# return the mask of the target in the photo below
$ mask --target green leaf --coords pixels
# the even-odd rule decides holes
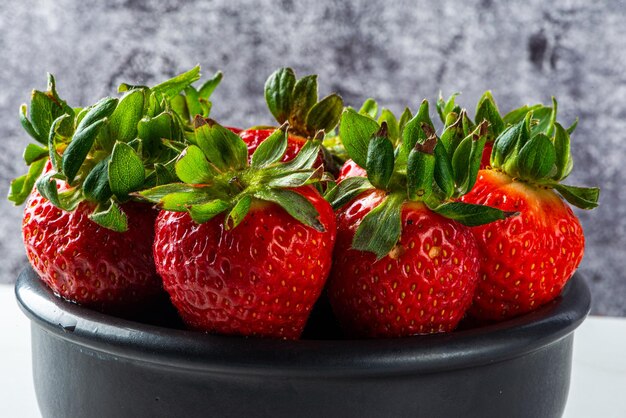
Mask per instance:
[[[501,117],[499,111],[490,91],[486,91],[481,98],[478,103],[476,111],[475,122],[477,126],[485,120],[489,123],[488,130],[488,134],[489,136],[488,141],[493,141],[504,130],[505,126],[504,122]]]
[[[413,149],[416,143],[424,143],[428,137],[423,128],[423,124],[433,127],[429,114],[429,107],[428,103],[425,99],[420,106],[417,114],[405,125],[402,137],[402,152],[407,156]]]
[[[242,169],[247,166],[248,160],[248,151],[245,142],[236,134],[211,120],[206,120],[197,116],[194,122],[195,128],[195,139],[197,144],[211,163],[221,170],[228,171],[233,169],[238,170]]]
[[[45,198],[58,208],[63,209],[63,204],[59,198],[58,193],[57,183],[55,177],[58,173],[50,172],[39,178],[36,182],[36,187],[39,193]]]
[[[545,134],[540,133],[529,140],[522,148],[519,153],[517,166],[519,175],[522,179],[531,180],[536,180],[545,178],[553,170],[556,159],[555,147],[550,140]]]
[[[455,180],[457,187],[457,196],[467,194],[474,186],[480,166],[482,155],[487,138],[485,134],[487,123],[483,122],[469,135],[464,139],[454,153],[452,160],[452,166]]]
[[[109,182],[112,192],[118,197],[123,198],[131,192],[136,190],[142,186],[145,179],[145,170],[141,159],[128,144],[118,141],[114,146],[108,168],[109,176]]]
[[[61,166],[62,162],[61,156],[57,152],[57,145],[56,141],[59,136],[59,131],[64,130],[62,125],[67,124],[72,125],[71,115],[65,114],[58,118],[53,121],[49,134],[47,143],[48,145],[48,156],[50,160],[55,171],[60,171]]]
[[[570,203],[575,206],[582,209],[592,209],[598,206],[598,204],[600,189],[595,187],[591,188],[572,186],[560,184],[549,184],[557,191]]]
[[[574,132],[577,126],[579,121],[578,116],[573,123],[566,129],[567,133],[570,135]]]
[[[22,204],[29,196],[37,180],[41,174],[46,163],[46,159],[41,159],[33,162],[29,167],[28,173],[15,179],[11,182],[8,199],[16,205]]]
[[[514,212],[504,212],[499,209],[486,206],[454,201],[430,209],[445,217],[456,221],[467,226],[476,226],[490,223],[497,220],[501,220],[518,214]]]
[[[531,106],[526,105],[515,109],[506,114],[503,118],[503,122],[507,125],[513,125],[518,123],[524,119],[529,112],[533,112],[545,106],[538,104],[535,105]]]
[[[196,66],[188,71],[155,86],[150,90],[153,92],[164,95],[169,99],[173,98],[200,78],[200,66]]]
[[[360,167],[366,167],[368,145],[371,137],[379,128],[378,123],[367,116],[361,115],[351,108],[347,108],[343,112],[339,129],[341,140],[348,154]]]
[[[217,71],[210,79],[203,83],[203,84],[198,91],[199,98],[208,100],[221,81],[223,77],[223,73],[221,71]]]
[[[26,120],[23,114],[22,126],[29,132],[31,127],[38,133],[34,137],[39,143],[46,144],[52,122],[60,116],[73,111],[67,105],[63,106],[52,98],[50,93],[46,93],[38,91],[33,91],[30,107],[30,124],[25,124]]]
[[[399,140],[400,134],[398,122],[395,116],[389,109],[383,108],[380,116],[378,120],[380,126],[384,121],[387,125],[388,137],[391,140],[392,144],[397,144]]]
[[[317,160],[320,153],[321,141],[315,140],[307,140],[305,144],[294,158],[290,161],[284,164],[279,168],[283,171],[292,171],[312,168],[312,167]]]
[[[316,169],[311,169],[296,171],[288,171],[284,174],[270,179],[267,184],[269,187],[276,188],[291,188],[300,187],[309,184],[319,182],[323,174],[323,167],[320,166]]]
[[[154,166],[154,171],[156,178],[156,184],[157,186],[166,184],[178,181],[177,177],[167,168],[167,166],[157,162]]]
[[[449,97],[447,101],[445,101],[440,92],[439,98],[436,103],[437,111],[440,117],[441,121],[445,123],[446,120],[449,113],[455,111],[457,114],[456,110],[458,107],[455,102],[456,97],[461,93],[454,93]]]
[[[373,119],[376,119],[378,114],[378,105],[376,101],[372,98],[368,98],[363,104],[358,113],[364,115],[368,116]]]
[[[330,203],[334,210],[338,209],[359,195],[368,190],[374,189],[374,187],[366,177],[348,177],[343,180],[325,194],[325,199]]]
[[[569,175],[573,167],[573,163],[570,151],[570,138],[568,133],[559,123],[555,123],[556,130],[554,139],[555,159],[556,172],[552,178],[558,181],[564,179]]]
[[[86,158],[101,128],[107,123],[107,119],[101,119],[86,127],[81,130],[76,132],[72,140],[63,154],[62,159],[62,170],[66,177],[69,184],[72,184],[79,170]]]
[[[267,80],[265,84],[265,99],[272,114],[281,125],[288,120],[293,106],[293,95],[294,87],[296,83],[296,79],[294,71],[290,68],[281,68],[272,74]]]
[[[450,159],[444,146],[441,142],[438,142],[434,149],[435,162],[434,171],[434,179],[436,183],[442,191],[444,195],[444,199],[450,198],[454,193],[455,184],[452,166]]]
[[[183,121],[188,122],[192,119],[191,118],[187,103],[187,96],[180,94],[170,100],[170,107]]]
[[[82,116],[77,126],[75,135],[81,133],[79,132],[102,120],[112,115],[116,108],[119,102],[117,98],[106,97],[97,102],[96,104],[86,109],[85,113]]]
[[[392,144],[387,135],[386,123],[384,123],[380,130],[369,142],[366,164],[366,171],[371,184],[380,189],[386,189],[393,173],[394,163],[394,149]]]
[[[189,115],[192,119],[197,115],[202,115],[203,111],[197,90],[193,86],[189,86],[184,89],[185,93],[186,107],[188,111]]]
[[[250,195],[246,194],[239,199],[231,210],[226,217],[224,224],[227,230],[235,228],[240,224],[248,213],[251,207],[252,199]]]
[[[141,120],[144,110],[144,92],[141,90],[132,90],[124,95],[119,102],[116,108],[111,115],[109,121],[109,127],[113,141],[128,142],[137,137],[137,123]],[[113,143],[103,147],[108,150],[112,149]]]
[[[408,107],[405,107],[405,108],[402,114],[398,123],[398,139],[400,139],[404,130],[405,125],[409,122],[408,121],[412,119],[413,117],[412,113]]]
[[[318,94],[317,75],[308,75],[297,81],[293,89],[293,99],[291,111],[288,121],[293,128],[300,133],[310,134],[310,132],[301,132],[302,129],[306,130],[306,122],[308,113],[318,100]]]
[[[180,155],[175,165],[175,170],[176,174],[181,181],[191,184],[210,184],[217,174],[217,173],[210,165],[201,149],[194,145],[190,145]]]
[[[288,124],[284,124],[278,129],[277,129],[258,146],[251,158],[251,166],[257,168],[265,167],[281,160],[287,148],[288,138],[287,127],[288,129]]]
[[[107,203],[109,204],[99,206],[96,210],[88,216],[91,220],[99,225],[111,230],[118,232],[124,232],[128,230],[128,222],[127,217],[121,210],[118,204],[111,200]]]
[[[101,161],[93,167],[85,179],[82,185],[83,193],[87,199],[98,202],[106,202],[113,195],[109,183],[109,178],[108,167],[110,159],[110,156]]]
[[[27,104],[21,104],[19,114],[20,122],[25,131],[34,139],[39,142],[43,144],[45,141],[46,135],[42,136],[38,133],[27,117]]]
[[[95,140],[100,130],[107,121],[107,117],[111,115],[117,106],[118,100],[114,98],[104,98],[85,112],[77,127],[72,140],[63,154],[62,162],[63,172],[67,178],[68,183],[71,184],[92,147]]]
[[[275,203],[282,207],[287,213],[300,222],[320,232],[324,232],[325,228],[319,220],[319,213],[313,204],[306,198],[297,192],[286,189],[266,189],[255,192],[254,196],[258,199]]]
[[[212,187],[191,185],[184,183],[171,183],[159,186],[133,193],[132,195],[141,199],[157,204],[164,210],[181,211],[185,211],[187,206],[197,204],[203,204],[221,197],[216,195],[216,191]]]
[[[378,261],[388,254],[400,239],[401,231],[401,210],[404,199],[403,194],[391,194],[382,202],[365,216],[361,222],[353,238],[352,247],[357,250],[372,252],[377,256]]]
[[[534,136],[539,133],[546,133],[549,131],[551,122],[555,111],[552,107],[548,107],[542,106],[537,109],[531,113],[532,117],[531,130],[531,136]]]
[[[409,153],[407,165],[407,192],[410,200],[423,200],[428,199],[432,192],[432,188],[435,168],[435,158],[434,151],[437,141],[435,136],[424,144],[418,143]]]
[[[340,119],[343,109],[343,100],[338,94],[332,94],[327,96],[313,106],[308,113],[306,120],[306,125],[314,132],[321,130],[327,133],[333,130],[337,125]]]
[[[450,159],[451,159],[457,149],[465,137],[462,125],[462,120],[465,116],[464,110],[459,116],[454,113],[448,113],[446,126],[441,136],[440,141],[446,150]],[[455,118],[454,122],[450,122],[451,118]]]
[[[31,143],[26,146],[24,152],[23,157],[27,165],[29,165],[38,160],[43,158],[48,157],[49,153],[47,148],[41,147],[37,145]]]
[[[230,205],[226,202],[222,200],[217,199],[205,203],[199,204],[195,204],[188,207],[189,214],[194,221],[199,224],[205,223],[217,215],[223,212],[228,209]]]

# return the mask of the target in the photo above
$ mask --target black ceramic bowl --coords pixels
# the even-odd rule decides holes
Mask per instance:
[[[590,294],[582,278],[575,275],[558,300],[528,315],[495,325],[459,331],[450,334],[379,340],[315,340],[283,341],[214,336],[163,326],[151,325],[104,315],[62,300],[54,296],[31,269],[25,269],[18,278],[16,293],[21,308],[32,320],[33,373],[39,407],[44,417],[186,417],[375,417],[552,418],[561,416],[567,399],[570,379],[573,331],[584,319],[590,307]]]

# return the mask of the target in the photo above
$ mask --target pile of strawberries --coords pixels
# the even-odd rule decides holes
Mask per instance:
[[[212,333],[299,339],[316,301],[326,297],[346,335],[354,337],[394,337],[452,331],[466,315],[481,321],[503,320],[528,312],[556,298],[581,261],[584,247],[583,229],[566,201],[584,210],[596,207],[600,190],[561,184],[571,171],[570,136],[576,125],[565,128],[557,121],[557,103],[521,107],[502,116],[489,91],[479,100],[473,120],[454,98],[437,100],[436,109],[443,126],[437,135],[427,100],[422,102],[414,115],[408,107],[399,118],[369,98],[358,111],[346,106],[336,93],[319,100],[316,75],[297,78],[289,67],[274,72],[265,83],[265,99],[280,127],[255,127],[245,130],[222,126],[210,117],[210,96],[223,77],[220,72],[197,88],[193,85],[200,78],[199,67],[152,87],[122,84],[119,98],[108,97],[86,108],[72,108],[59,97],[52,75],[46,91],[34,91],[30,106],[21,106],[21,125],[39,144],[28,144],[24,153],[29,172],[13,181],[8,198],[16,204],[24,203],[23,236],[28,258],[43,281],[60,297],[105,312],[116,313],[142,309],[165,290],[187,326]]]

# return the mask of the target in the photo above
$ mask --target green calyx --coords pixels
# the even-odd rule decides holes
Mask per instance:
[[[282,68],[271,74],[265,84],[265,97],[268,107],[275,118],[281,125],[288,121],[292,133],[307,138],[313,137],[318,131],[331,132],[338,124],[343,108],[343,99],[335,93],[329,95],[318,101],[318,87],[316,75],[309,75],[297,80],[294,71],[290,68]]]
[[[226,214],[224,222],[227,229],[233,228],[240,224],[256,200],[276,203],[297,220],[319,231],[325,231],[319,219],[319,214],[311,202],[291,189],[330,180],[320,168],[313,168],[322,142],[318,140],[308,141],[293,160],[284,163],[280,161],[287,148],[287,122],[261,143],[248,162],[247,146],[240,137],[212,120],[197,116],[194,122],[194,138],[177,159],[174,166],[179,181],[134,193],[137,197],[156,204],[163,210],[187,212],[196,223],[203,223],[222,213]]]
[[[352,248],[375,253],[379,259],[388,254],[398,242],[401,234],[401,209],[403,204],[410,201],[421,202],[434,212],[469,226],[484,224],[513,215],[490,207],[463,203],[455,200],[472,189],[475,183],[486,138],[487,123],[481,123],[466,136],[464,132],[465,111],[449,112],[447,118],[450,122],[439,137],[436,133],[429,115],[429,102],[423,101],[415,115],[398,127],[399,142],[395,147],[390,137],[388,119],[381,120],[380,126],[371,113],[347,108],[343,113],[340,126],[340,137],[349,156],[360,166],[366,168],[367,177],[348,177],[327,193],[326,197],[336,210],[365,191],[374,189],[383,190],[386,196],[378,206],[365,216],[355,234]]]
[[[54,78],[50,75],[46,92],[33,92],[28,115],[26,104],[20,108],[20,119],[25,130],[42,145],[28,144],[24,154],[25,161],[30,167],[28,173],[12,181],[8,199],[17,204],[23,203],[34,187],[55,206],[70,212],[83,200],[95,203],[95,209],[89,216],[97,224],[122,233],[127,229],[127,219],[119,204],[129,200],[133,192],[177,180],[174,168],[177,155],[187,144],[185,137],[188,129],[189,108],[207,116],[211,106],[207,99],[221,77],[213,78],[197,91],[191,85],[200,78],[199,66],[188,71],[153,87],[121,85],[119,91],[125,93],[119,98],[107,97],[86,108],[70,108],[57,94]],[[65,182],[69,187],[60,193],[57,188],[57,180]],[[53,168],[41,175],[48,160]]]
[[[549,115],[541,108],[528,111],[524,117],[507,128],[496,138],[491,157],[491,166],[495,169],[500,170],[514,178],[544,187],[552,188],[570,203],[582,209],[592,209],[598,206],[599,189],[562,185],[561,181],[568,177],[573,167],[573,161],[570,150],[570,134],[575,127],[576,123],[566,130],[556,120],[557,103],[553,98],[553,105]],[[538,111],[540,116],[535,116]]]

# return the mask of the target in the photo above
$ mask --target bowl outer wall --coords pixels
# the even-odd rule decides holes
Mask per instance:
[[[159,327],[108,316],[58,298],[42,283],[32,269],[26,268],[21,273],[16,284],[16,295],[21,308],[34,324],[71,343],[117,357],[174,368],[220,373],[271,376],[345,377],[410,375],[442,372],[491,364],[526,355],[568,336],[579,326],[589,312],[591,300],[589,290],[582,277],[576,274],[567,285],[559,298],[531,313],[502,323],[445,334],[389,339],[365,340],[311,340],[289,341],[209,335],[191,331]]]

